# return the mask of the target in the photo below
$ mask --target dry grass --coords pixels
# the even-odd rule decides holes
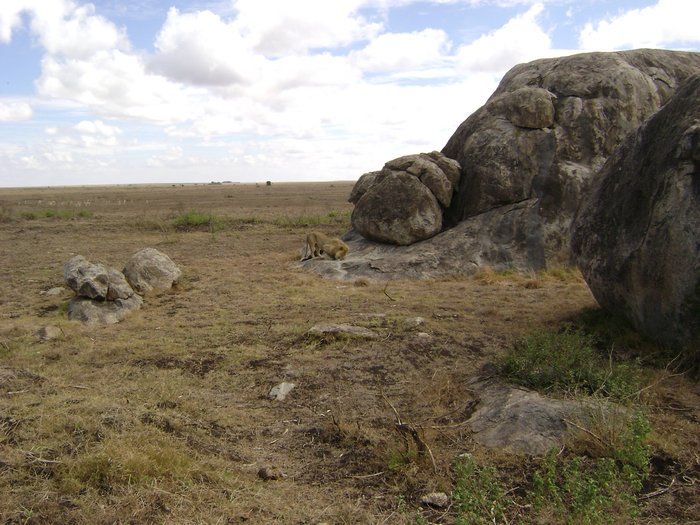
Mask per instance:
[[[560,326],[596,305],[580,276],[565,270],[529,275],[487,273],[475,277],[416,282],[326,281],[290,267],[299,256],[307,224],[336,236],[347,230],[349,183],[320,184],[228,185],[1,190],[0,206],[0,522],[48,524],[151,523],[368,523],[455,522],[454,512],[420,507],[419,497],[428,492],[454,490],[454,459],[466,450],[506,464],[517,480],[527,466],[477,450],[463,422],[471,394],[465,382],[486,362],[501,354],[515,339],[535,330]],[[120,268],[132,253],[149,245],[166,253],[183,269],[183,280],[170,292],[146,296],[144,308],[115,326],[87,327],[65,319],[65,305],[71,294],[51,298],[39,293],[62,283],[62,266],[74,253]],[[654,434],[658,449],[668,450],[689,480],[700,478],[700,466],[688,471],[698,453],[698,391],[676,375],[653,410],[665,429]],[[378,340],[309,338],[307,332],[315,323],[353,323],[379,332]],[[185,231],[173,227],[173,219],[193,210],[217,218],[222,228]],[[416,451],[416,442],[395,430],[396,410],[430,448],[435,460]],[[266,394],[282,380],[298,385],[284,402],[271,401]],[[60,326],[64,336],[42,344],[34,333],[46,325]],[[674,519],[672,498],[665,514],[655,511],[649,517],[668,523]],[[281,474],[277,480],[262,480],[257,473],[264,466]],[[684,509],[699,508],[683,484]],[[405,321],[416,316],[426,319],[420,327]]]

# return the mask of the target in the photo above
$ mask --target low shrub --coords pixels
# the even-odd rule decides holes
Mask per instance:
[[[542,391],[569,394],[595,394],[618,399],[629,398],[641,389],[641,369],[634,363],[620,363],[613,361],[611,355],[604,357],[595,349],[595,338],[582,332],[568,330],[563,332],[544,332],[533,334],[516,341],[509,351],[497,363],[500,373],[510,380],[521,385]]]
[[[212,214],[205,213],[193,210],[179,214],[173,219],[172,224],[177,230],[201,230],[214,232],[222,230],[224,226],[224,220]]]

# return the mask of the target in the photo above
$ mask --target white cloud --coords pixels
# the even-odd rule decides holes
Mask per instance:
[[[656,4],[643,8],[630,10],[624,13],[596,23],[587,23],[578,38],[582,49],[610,50],[643,47],[662,47],[669,44],[687,44],[700,42],[700,3],[695,0],[659,0]]]
[[[444,31],[435,29],[426,29],[420,32],[402,33],[387,33],[380,35],[374,39],[362,50],[350,53],[350,59],[364,71],[383,73],[418,69],[426,67],[434,67],[444,61],[449,52],[451,44],[447,35]]]
[[[151,64],[155,71],[162,73],[172,79],[189,83],[207,85],[225,85],[235,83],[245,83],[257,77],[262,66],[263,58],[255,55],[233,25],[224,21],[217,15],[209,11],[181,14],[176,8],[171,8],[164,26],[156,37],[155,46],[158,51]]]
[[[544,8],[543,3],[537,3],[528,9],[524,14],[514,17],[501,27],[460,48],[457,54],[458,63],[463,70],[483,72],[504,72],[511,67],[519,63],[547,56],[552,54],[551,40],[547,33],[541,28],[537,21]]]
[[[14,122],[23,121],[31,119],[33,115],[33,111],[30,105],[24,102],[6,102],[0,101],[0,122]]]
[[[265,0],[236,0],[231,11],[180,11],[172,7],[155,39],[152,55],[133,50],[123,30],[98,15],[90,5],[80,6],[73,0],[21,0],[37,42],[45,48],[41,75],[35,84],[43,101],[70,102],[70,122],[40,121],[42,140],[29,147],[18,142],[4,153],[15,161],[0,167],[0,175],[21,164],[37,170],[52,167],[79,178],[107,172],[131,181],[176,173],[177,178],[236,179],[311,180],[315,178],[352,179],[399,155],[441,148],[457,126],[491,94],[502,74],[515,63],[552,53],[550,39],[537,20],[543,9],[540,3],[454,53],[446,31],[431,28],[401,33],[387,33],[380,22],[360,15],[381,4],[387,9],[412,0],[300,0],[292,2]],[[16,10],[7,8],[8,0],[0,0],[0,39],[17,27]]]
[[[123,49],[129,47],[125,32],[103,17],[95,15],[94,4],[77,5],[73,0],[3,0],[0,4],[0,42],[9,42],[15,29],[21,26],[23,12],[31,16],[31,29],[48,53],[70,57],[83,57],[100,50],[118,48]]]
[[[22,10],[21,4],[19,2],[6,0],[0,4],[0,42],[5,43],[10,42],[14,30],[21,26],[22,21],[20,14]]]
[[[94,14],[94,7],[91,3],[76,7],[73,2],[55,1],[41,3],[41,7],[33,10],[32,29],[39,37],[43,46],[50,54],[76,58],[85,58],[99,51],[117,49],[129,49],[128,41],[123,30],[119,29],[111,22]]]
[[[116,146],[118,143],[118,136],[122,133],[119,128],[106,124],[100,120],[89,121],[85,120],[75,125],[73,128],[78,135],[82,144],[88,147],[99,146]]]
[[[42,75],[36,82],[39,93],[46,97],[70,100],[78,102],[105,116],[117,118],[135,118],[154,122],[167,123],[177,122],[192,118],[198,113],[198,104],[205,95],[203,91],[190,90],[159,75],[149,74],[141,57],[116,50],[98,52],[86,60],[57,58],[49,55],[42,60]]]
[[[185,157],[184,153],[181,147],[173,146],[165,149],[162,153],[152,156],[146,161],[146,165],[152,168],[175,167],[181,167],[193,164],[193,159]]]
[[[237,12],[236,25],[240,32],[252,45],[255,50],[267,56],[273,57],[305,52],[315,48],[328,48],[347,45],[357,41],[368,40],[376,36],[382,29],[382,24],[370,22],[356,13],[358,9],[364,2],[360,0],[299,0],[282,2],[275,0],[238,0],[233,4]]]

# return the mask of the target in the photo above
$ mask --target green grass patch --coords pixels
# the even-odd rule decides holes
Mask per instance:
[[[163,436],[145,435],[130,436],[130,440],[111,438],[100,444],[90,453],[79,456],[67,463],[64,480],[67,486],[80,491],[86,486],[103,492],[109,492],[120,486],[146,485],[165,480],[183,482],[187,480],[194,460],[190,452],[175,440]]]
[[[563,332],[545,332],[533,334],[516,341],[510,349],[497,363],[500,373],[510,381],[534,389],[551,393],[575,395],[579,394],[592,395],[600,395],[616,399],[625,399],[634,396],[642,387],[642,372],[635,362],[615,362],[611,353],[604,357],[596,348],[595,338],[580,331],[567,330]]]
[[[387,465],[390,471],[395,472],[401,471],[414,464],[417,459],[417,453],[413,450],[402,450],[392,449],[389,453],[387,461]]]
[[[645,415],[639,411],[626,415],[626,422],[617,442],[609,447],[604,454],[596,457],[553,451],[535,462],[531,481],[516,490],[509,490],[499,471],[494,466],[481,466],[470,453],[460,456],[455,466],[456,479],[453,494],[457,524],[528,523],[571,524],[629,523],[640,514],[637,498],[649,473],[650,450],[647,441],[651,428]]]
[[[202,212],[194,210],[189,210],[191,211],[181,213],[172,220],[172,224],[176,229],[185,231],[196,230],[201,230],[213,232],[223,230],[225,221],[223,219],[212,214]]]
[[[588,524],[625,522],[636,517],[639,513],[637,497],[649,473],[650,449],[647,442],[651,427],[645,415],[639,411],[627,416],[624,429],[619,436],[619,442],[610,448],[605,456],[594,458],[579,455],[561,456],[553,451],[543,458],[533,476],[532,489],[528,496],[529,502],[542,519],[554,523]]]
[[[506,523],[506,511],[508,503],[506,499],[506,489],[500,480],[496,468],[489,466],[480,466],[470,454],[464,454],[459,459],[455,468],[457,478],[453,494],[457,517],[456,524],[461,525],[482,525],[497,523]]]

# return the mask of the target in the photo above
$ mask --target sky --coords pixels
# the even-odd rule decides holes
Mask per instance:
[[[544,57],[648,47],[699,51],[700,47],[700,0],[93,0],[0,0],[0,187],[152,183],[353,180],[398,156],[441,149],[459,124],[486,101],[508,69],[517,64]]]

